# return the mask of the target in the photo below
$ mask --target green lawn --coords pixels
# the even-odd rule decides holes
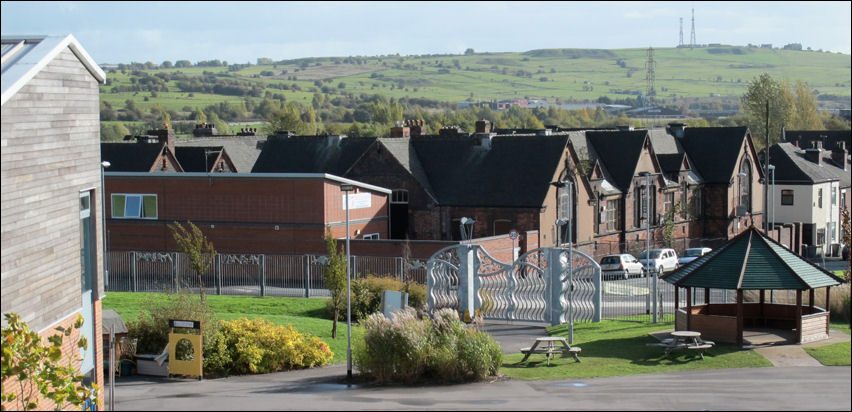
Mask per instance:
[[[697,352],[675,351],[665,358],[661,347],[646,347],[646,343],[658,342],[649,333],[674,328],[671,322],[654,324],[646,321],[606,320],[599,323],[575,324],[573,345],[582,347],[579,364],[570,357],[555,356],[548,367],[544,355],[532,355],[528,362],[520,363],[523,354],[505,355],[501,372],[510,377],[525,380],[602,377],[689,370],[773,366],[767,359],[751,350],[743,350],[733,345],[718,344],[705,352],[705,359],[701,360]],[[550,335],[568,337],[567,324],[548,328]]]
[[[823,346],[813,347],[804,347],[805,351],[824,365],[829,366],[848,366],[852,365],[852,342],[847,341]],[[850,335],[850,323],[841,323],[831,322],[830,330],[834,333],[843,333]]]
[[[293,325],[299,332],[317,336],[327,343],[335,354],[332,363],[346,362],[347,336],[347,322],[338,322],[338,332],[337,339],[331,339],[332,321],[325,316],[325,298],[296,298],[206,295],[206,300],[213,309],[218,319],[229,320],[245,317],[250,319],[261,318],[280,325]],[[146,299],[160,294],[125,292],[108,292],[103,302],[103,309],[116,310],[125,322],[136,319],[143,310],[143,304]],[[363,337],[363,328],[353,324],[353,340]]]

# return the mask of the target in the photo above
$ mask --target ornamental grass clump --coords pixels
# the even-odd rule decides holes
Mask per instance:
[[[353,359],[361,374],[379,383],[399,383],[410,384],[423,381],[446,382],[460,382],[480,380],[497,375],[502,359],[502,348],[491,336],[462,323],[455,311],[447,309],[436,312],[433,318],[419,318],[411,307],[394,314],[392,320],[379,313],[370,315],[364,323],[365,329],[364,341],[356,343]]]

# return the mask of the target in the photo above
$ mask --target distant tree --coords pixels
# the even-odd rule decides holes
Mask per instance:
[[[175,62],[175,67],[178,68],[185,68],[192,67],[192,63],[188,60],[179,60]]]
[[[475,52],[473,48],[467,48],[464,53],[466,55],[471,55],[475,54]]]
[[[171,61],[165,60],[160,66],[161,68],[166,69],[170,69],[174,67],[173,63]]]
[[[191,221],[187,221],[189,229],[184,228],[180,223],[176,222],[168,226],[177,244],[180,251],[186,255],[190,262],[190,266],[197,275],[200,296],[203,303],[205,300],[204,289],[202,276],[214,261],[215,257],[217,253],[212,243],[205,236],[198,227],[194,225]]]
[[[794,97],[787,82],[775,80],[768,73],[763,73],[749,83],[747,92],[741,98],[742,107],[747,116],[749,128],[757,148],[761,150],[765,144],[767,113],[766,106],[768,101],[769,105],[768,119],[769,123],[769,145],[775,144],[780,138],[782,129],[788,125],[794,111]]]
[[[206,123],[207,121],[207,117],[203,110],[197,109],[193,112],[192,118],[197,122],[195,123]]]
[[[121,123],[106,124],[102,122],[100,126],[101,141],[121,141],[126,136],[132,133]]]
[[[807,83],[801,80],[797,80],[793,88],[795,99],[795,107],[790,124],[790,128],[794,130],[820,130],[824,128],[823,122],[818,113],[817,108],[816,96],[813,91]]]
[[[297,134],[308,134],[308,126],[302,121],[300,111],[295,105],[287,104],[284,107],[273,112],[267,117],[268,123],[266,126],[267,134],[273,134],[280,131],[292,131]]]
[[[219,118],[215,111],[210,111],[207,115],[207,123],[213,125],[217,130],[218,134],[225,135],[231,135],[235,134],[227,122]]]

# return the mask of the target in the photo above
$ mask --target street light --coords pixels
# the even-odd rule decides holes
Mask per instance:
[[[473,225],[475,224],[476,220],[466,217],[462,217],[460,220],[460,229],[462,237],[462,240],[468,240],[468,246],[472,245],[473,229]]]
[[[772,198],[771,209],[771,217],[769,229],[774,231],[774,227],[775,215],[774,216],[775,208],[775,175],[774,177],[775,170],[775,166],[771,164],[767,166],[770,173],[771,179],[772,193],[771,200]]]
[[[349,215],[349,192],[354,191],[354,185],[350,184],[340,184],[340,190],[345,192],[345,208],[346,230],[346,241],[345,246],[346,250],[347,298],[347,378],[351,383],[352,377],[352,365],[351,342],[351,285],[350,262],[350,238]]]
[[[650,218],[651,214],[650,205],[650,178],[652,174],[646,171],[644,172],[640,172],[639,175],[644,177],[645,197],[645,212],[644,216],[646,225],[646,244],[645,255],[646,279],[646,284],[652,280],[646,275],[651,273],[651,261],[650,238]],[[652,293],[654,301],[653,322],[657,323],[657,296],[656,292],[657,280],[656,268],[653,268],[653,288]],[[651,303],[649,298],[646,302],[646,311],[648,311]]]

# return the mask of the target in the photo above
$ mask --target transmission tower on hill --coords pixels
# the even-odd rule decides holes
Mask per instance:
[[[647,87],[646,91],[646,95],[650,100],[650,97],[656,95],[655,86],[655,68],[656,64],[653,55],[653,48],[649,47],[647,54],[647,60],[645,65],[646,71],[646,81]]]
[[[679,46],[683,46],[683,19],[682,17],[678,20],[680,20],[679,42],[678,44]]]
[[[692,49],[694,48],[696,44],[695,25],[694,13],[694,9],[693,7],[692,12],[691,30],[690,43],[690,48]]]

